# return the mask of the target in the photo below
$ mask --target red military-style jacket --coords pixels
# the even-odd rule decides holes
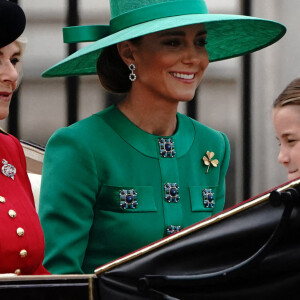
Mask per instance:
[[[24,153],[21,144],[15,137],[0,129],[0,225],[0,273],[15,273],[18,275],[41,275],[50,273],[42,266],[45,245],[43,232],[40,223],[35,207],[31,186],[26,170],[26,162]]]

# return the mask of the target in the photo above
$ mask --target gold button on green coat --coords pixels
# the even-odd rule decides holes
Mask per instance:
[[[230,152],[228,140],[225,135],[179,113],[177,115],[178,125],[175,134],[169,137],[156,136],[143,131],[127,119],[116,107],[112,107],[68,127],[59,129],[49,140],[45,154],[40,198],[39,213],[45,236],[46,247],[45,252],[45,266],[52,273],[93,273],[97,267],[166,236],[170,228],[184,228],[223,210],[225,198],[225,176],[228,167]],[[209,168],[202,160],[209,150],[219,162]],[[204,191],[208,191],[214,205],[207,208],[204,204]]]

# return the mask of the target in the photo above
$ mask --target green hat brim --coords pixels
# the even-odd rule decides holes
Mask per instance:
[[[204,23],[207,31],[207,43],[206,47],[209,57],[210,62],[232,58],[256,51],[272,44],[277,41],[285,34],[286,30],[285,26],[277,22],[253,17],[234,15],[208,14],[190,14],[163,18],[150,21],[127,28],[101,39],[77,51],[42,73],[42,77],[55,77],[97,74],[96,67],[96,63],[103,48],[116,44],[120,42],[163,30],[200,23]]]

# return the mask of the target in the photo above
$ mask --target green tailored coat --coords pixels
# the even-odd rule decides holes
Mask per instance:
[[[229,163],[230,149],[228,139],[224,134],[203,125],[182,114],[177,114],[178,125],[176,133],[169,137],[156,136],[143,131],[127,119],[114,105],[107,109],[68,127],[59,129],[49,140],[45,153],[39,210],[41,221],[45,236],[46,247],[44,264],[51,273],[93,273],[95,269],[101,265],[133,251],[221,211],[225,201],[225,176]],[[204,165],[203,158],[208,150],[215,153],[213,159],[218,159],[219,163],[216,167]]]

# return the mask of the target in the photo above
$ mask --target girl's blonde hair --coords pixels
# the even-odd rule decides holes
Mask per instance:
[[[297,78],[290,83],[275,100],[273,104],[273,108],[280,107],[287,105],[300,105],[300,78]]]

